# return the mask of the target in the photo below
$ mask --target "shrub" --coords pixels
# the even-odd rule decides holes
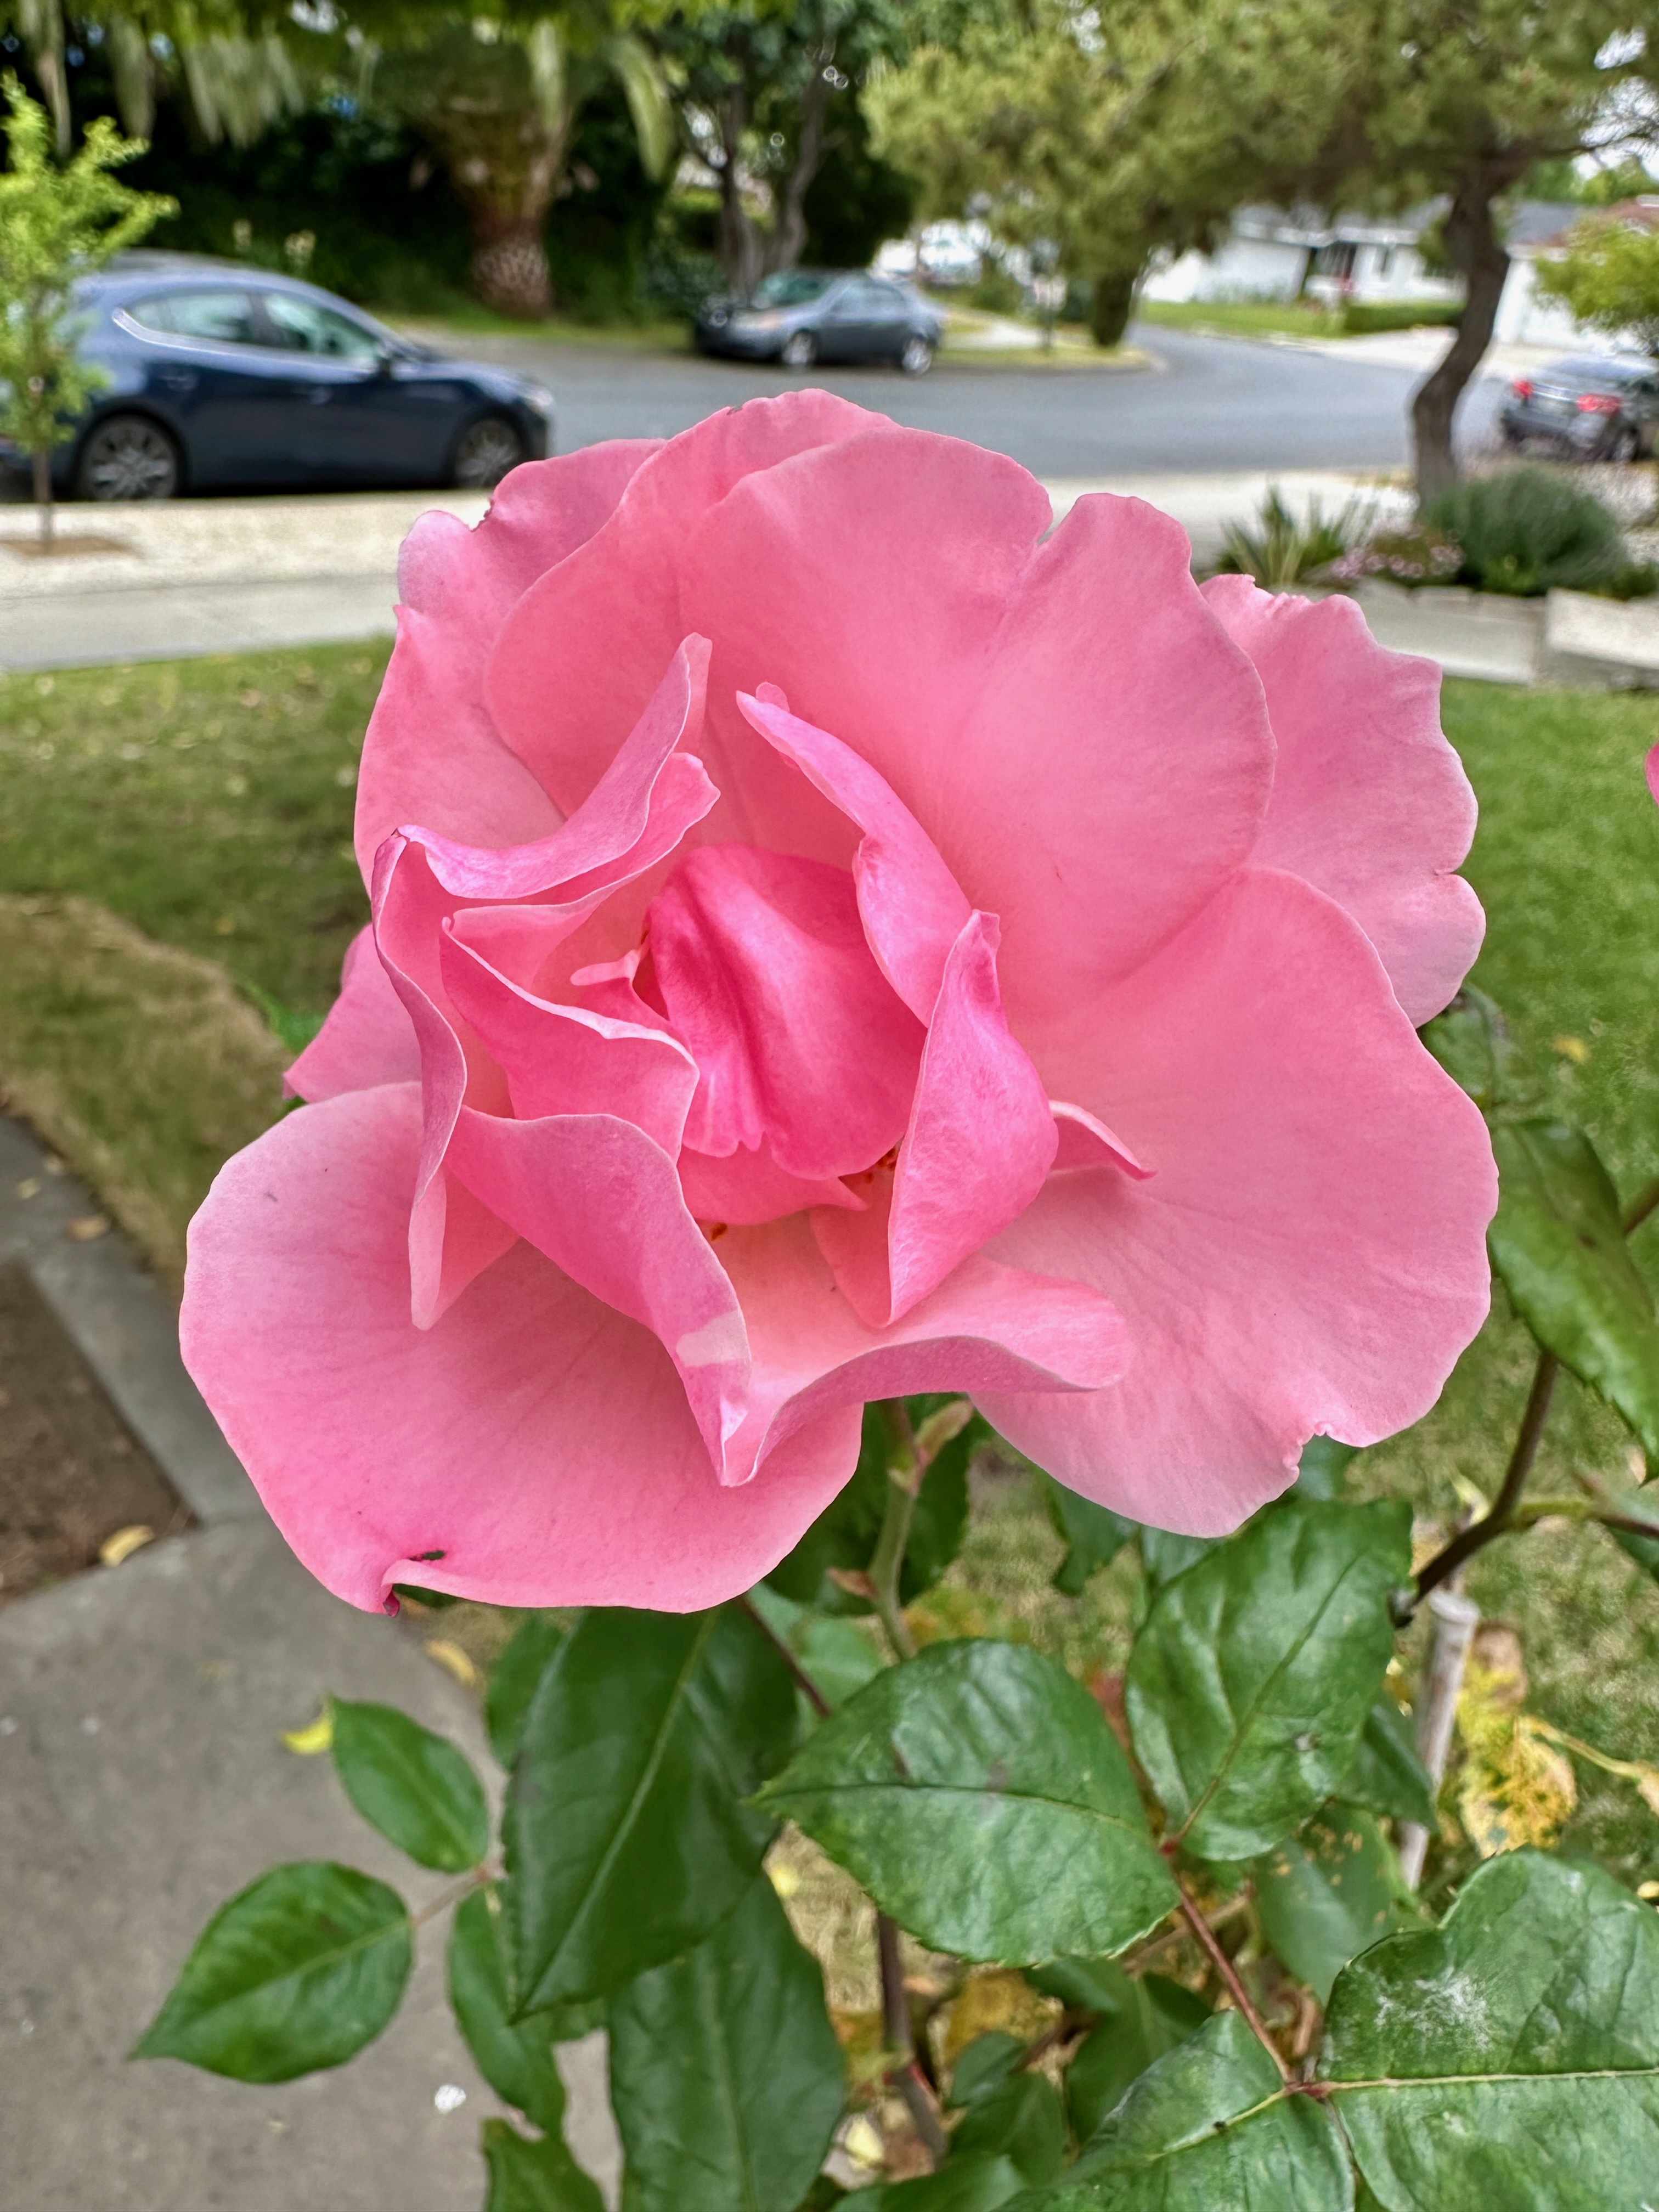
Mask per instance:
[[[1463,550],[1454,538],[1420,522],[1377,532],[1341,556],[1330,568],[1333,579],[1351,583],[1366,577],[1381,577],[1411,587],[1453,582],[1463,566]]]
[[[1543,468],[1522,467],[1462,483],[1442,495],[1425,510],[1424,520],[1460,542],[1465,559],[1458,580],[1486,591],[1518,596],[1539,596],[1557,586],[1593,591],[1605,588],[1632,565],[1617,522],[1607,507],[1592,494]]]
[[[1427,325],[1453,327],[1460,321],[1462,308],[1455,303],[1407,301],[1395,302],[1346,302],[1342,308],[1341,323],[1344,335],[1375,334]]]
[[[1286,506],[1277,487],[1270,488],[1254,527],[1236,524],[1227,526],[1217,572],[1248,574],[1264,587],[1285,587],[1303,582],[1328,569],[1364,537],[1370,511],[1367,504],[1356,498],[1334,515],[1327,516],[1316,499],[1310,501],[1305,516],[1298,520]]]

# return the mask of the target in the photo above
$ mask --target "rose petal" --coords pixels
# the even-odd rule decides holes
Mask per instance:
[[[858,1212],[863,1203],[839,1179],[809,1180],[792,1176],[779,1166],[765,1148],[752,1152],[741,1146],[724,1158],[682,1148],[677,1163],[687,1207],[700,1222],[732,1225],[763,1223],[819,1206]]]
[[[760,1480],[732,1490],[718,1486],[673,1368],[652,1334],[579,1288],[522,1243],[424,1334],[409,1321],[405,1231],[420,1140],[420,1105],[412,1088],[386,1086],[292,1114],[223,1168],[192,1227],[180,1336],[186,1364],[284,1535],[307,1568],[343,1600],[374,1610],[398,1582],[514,1607],[604,1604],[689,1611],[722,1601],[751,1585],[791,1548],[854,1471],[859,1444],[859,1413],[848,1403],[795,1427]]]
[[[747,721],[864,832],[853,861],[854,880],[866,939],[883,973],[919,1020],[930,1020],[948,959],[970,912],[968,901],[925,832],[879,775],[841,740],[789,714],[784,695],[773,684],[762,684],[757,698],[739,695],[738,703]]]
[[[676,1366],[714,1468],[724,1480],[726,1443],[746,1414],[750,1358],[744,1321],[726,1274],[684,1205],[673,1162],[644,1132],[609,1115],[591,1115],[514,1122],[462,1109],[447,1157],[447,1166],[480,1200],[585,1289],[656,1334]]]
[[[1479,1110],[1420,1047],[1364,933],[1325,896],[1291,875],[1250,870],[1112,995],[1083,1011],[1058,1056],[1066,1087],[1158,1165],[1156,1177],[1059,1175],[991,1249],[1002,1261],[1094,1284],[1123,1311],[1134,1358],[1118,1388],[1083,1400],[987,1396],[986,1414],[1015,1444],[1077,1490],[1135,1519],[1194,1534],[1222,1533],[1290,1483],[1306,1439],[1321,1432],[1365,1445],[1415,1422],[1434,1402],[1457,1355],[1482,1324],[1490,1296],[1484,1234],[1497,1200],[1491,1149]]]
[[[1359,607],[1339,595],[1317,602],[1259,591],[1248,577],[1225,575],[1206,584],[1204,595],[1232,637],[1250,654],[1264,687],[1279,751],[1273,793],[1255,860],[1300,875],[1340,902],[1370,935],[1413,1024],[1422,1024],[1447,1005],[1478,955],[1485,919],[1472,888],[1455,872],[1468,853],[1477,818],[1474,792],[1439,724],[1440,672],[1433,661],[1385,649],[1371,637]]]
[[[285,1072],[283,1091],[314,1102],[351,1090],[417,1079],[420,1068],[418,1047],[412,1024],[374,950],[372,927],[365,927],[352,940],[343,958],[341,990],[320,1030]]]
[[[770,1454],[827,1408],[922,1391],[1093,1393],[1121,1374],[1127,1350],[1122,1319],[1106,1298],[1085,1285],[1046,1278],[975,1255],[894,1326],[875,1330],[863,1322],[839,1291],[804,1216],[732,1232],[719,1247],[747,1319],[752,1363],[750,1417],[728,1447],[728,1480],[742,1480],[744,1467],[757,1467],[760,1483],[769,1480]]]
[[[1040,1189],[1058,1152],[1058,1130],[1042,1081],[1006,1025],[997,985],[997,925],[991,916],[970,915],[950,953],[933,1013],[905,1135],[899,1149],[887,1214],[885,1296],[870,1247],[874,1215],[851,1218],[834,1213],[813,1217],[820,1246],[862,1319],[878,1327],[901,1316],[1029,1205]]]
[[[421,820],[446,835],[483,845],[517,843],[556,828],[560,815],[520,761],[503,744],[483,704],[483,675],[495,638],[513,605],[540,574],[591,537],[611,512],[631,476],[658,447],[653,441],[617,441],[517,469],[495,489],[489,510],[474,530],[439,510],[417,521],[400,554],[398,637],[365,741],[358,779],[355,841],[366,884],[378,845],[399,823]]]
[[[485,681],[495,723],[539,782],[568,811],[585,798],[631,725],[665,659],[687,627],[678,616],[696,520],[749,473],[767,471],[795,453],[844,441],[881,420],[821,390],[807,390],[715,415],[670,442],[635,476],[605,527],[535,586],[501,629]],[[784,766],[750,742],[728,701],[736,683],[717,667],[714,684],[720,711],[714,715],[704,757],[723,799],[708,838],[762,842],[777,819],[816,813],[821,830],[833,817]],[[844,839],[825,849],[810,840],[791,847],[825,859],[842,858]]]
[[[1143,1164],[1115,1133],[1097,1117],[1067,1101],[1049,1101],[1058,1134],[1058,1149],[1054,1164],[1055,1171],[1077,1168],[1109,1167],[1139,1180],[1145,1180],[1156,1170]]]
[[[764,1146],[787,1173],[811,1181],[860,1170],[896,1143],[904,1128],[921,1054],[923,1030],[879,973],[865,939],[851,877],[825,865],[742,846],[704,846],[691,852],[651,906],[648,919],[652,965],[667,1018],[697,1062],[701,1078],[684,1137],[695,1150],[720,1156]]]
[[[697,1079],[696,1066],[681,1044],[660,1030],[615,1020],[582,1008],[550,1003],[515,986],[451,935],[444,946],[443,973],[450,1000],[505,1073],[514,1115],[521,1121],[558,1115],[603,1114],[617,1115],[638,1127],[672,1158],[678,1152],[685,1119]]]

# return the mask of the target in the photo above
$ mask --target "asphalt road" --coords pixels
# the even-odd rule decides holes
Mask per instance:
[[[947,362],[920,380],[876,368],[793,374],[779,368],[507,337],[450,338],[444,348],[520,368],[549,383],[560,402],[559,443],[566,450],[611,437],[673,434],[718,408],[813,381],[914,427],[957,435],[1003,452],[1047,478],[1399,465],[1408,458],[1405,410],[1417,375],[1407,368],[1346,361],[1273,343],[1202,337],[1158,327],[1133,333],[1156,361],[1141,370]],[[1491,411],[1496,384],[1471,394],[1467,411],[1475,421]]]

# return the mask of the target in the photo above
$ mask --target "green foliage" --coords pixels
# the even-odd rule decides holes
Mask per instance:
[[[489,1850],[489,1819],[482,1786],[465,1758],[453,1745],[393,1708],[380,1704],[332,1701],[332,1754],[343,1784],[356,1809],[417,1863],[441,1871],[459,1872],[480,1863]]]
[[[836,1572],[861,1572],[868,1565],[881,1524],[886,1500],[889,1437],[878,1407],[866,1407],[860,1455],[854,1478],[766,1580],[772,1589],[793,1601],[830,1612],[868,1613],[871,1601],[835,1582]],[[930,1462],[916,1504],[901,1577],[900,1595],[907,1604],[938,1582],[959,1548],[968,1516],[967,1467],[974,1450],[989,1432],[976,1418]]]
[[[794,1732],[795,1687],[775,1648],[755,1623],[732,1607],[689,1617],[595,1609],[556,1651],[531,1700],[503,1821],[516,1982],[525,2009],[606,1995],[702,1939],[750,1887],[773,1824],[745,1801],[786,1754]],[[663,1836],[676,1836],[677,1850],[665,1856]]]
[[[516,1759],[530,1703],[541,1676],[565,1638],[566,1630],[556,1618],[544,1613],[527,1615],[493,1664],[485,1692],[485,1720],[492,1750],[501,1766],[510,1769]]]
[[[1158,1923],[1174,1902],[1171,1881],[1151,1843],[1128,1764],[1093,1700],[1054,1663],[1031,1650],[986,1639],[934,1644],[906,1666],[884,1671],[820,1729],[758,1797],[762,1807],[795,1823],[856,1875],[881,1906],[931,1946],[970,1958],[1026,1964],[1066,1952],[1115,1952]]]
[[[1565,252],[1539,257],[1535,264],[1536,289],[1568,305],[1577,320],[1613,336],[1633,331],[1650,356],[1659,352],[1659,236],[1643,224],[1606,215],[1584,217],[1572,228]],[[1651,191],[1651,178],[1640,189]]]
[[[504,2120],[489,2119],[483,2124],[482,2143],[488,2179],[484,2212],[604,2212],[604,2200],[596,2184],[578,2166],[559,2136],[527,2139]]]
[[[1135,1533],[1137,1525],[1048,1477],[1042,1477],[1044,1498],[1054,1528],[1067,1545],[1066,1553],[1054,1576],[1054,1587],[1066,1595],[1080,1596],[1091,1573],[1109,1565]]]
[[[1210,2016],[1210,2007],[1190,1990],[1163,1975],[1147,1972],[1133,1978],[1112,1961],[1097,1961],[1080,2000],[1098,2019],[1077,2051],[1066,2072],[1066,2092],[1073,2130],[1079,2143],[1087,2143],[1132,2085],[1155,2062],[1196,2033]],[[1038,1985],[1075,2003],[1079,2000],[1074,1984],[1039,1975]]]
[[[1326,2004],[1337,1973],[1355,1955],[1417,1917],[1393,1850],[1373,1814],[1338,1802],[1309,1820],[1255,1862],[1256,1902],[1263,1932],[1285,1965]]]
[[[736,1908],[686,1955],[640,1975],[612,2002],[610,2012],[611,2093],[626,2156],[626,2212],[793,2212],[820,2168],[842,2110],[845,2092],[841,2051],[825,2012],[820,1968],[797,1941],[769,1880],[762,1874]]]
[[[1277,487],[1271,487],[1264,499],[1255,527],[1232,523],[1225,531],[1218,572],[1247,574],[1265,587],[1283,588],[1316,579],[1364,536],[1369,509],[1364,500],[1352,499],[1334,515],[1328,515],[1316,498],[1310,501],[1305,516],[1298,520],[1288,507]]]
[[[311,1860],[274,1868],[224,1905],[204,1929],[162,2008],[134,2048],[134,2057],[178,2058],[243,2081],[276,2082],[343,2063],[385,2028],[398,2008],[413,1959],[410,1919],[402,1899],[384,1884],[341,1864]]]
[[[1397,1935],[1348,1967],[1333,1994],[1319,2077],[1328,2085],[1363,2175],[1383,2203],[1403,2212],[1438,2212],[1457,2202],[1514,2208],[1514,2212],[1635,2212],[1659,2169],[1659,1917],[1598,1870],[1526,1850],[1490,1860],[1467,1883],[1438,1931]]]
[[[1392,1698],[1385,1693],[1376,1700],[1365,1721],[1353,1762],[1336,1792],[1342,1801],[1397,1820],[1415,1821],[1430,1827],[1435,1820],[1433,1785],[1418,1755],[1410,1721]]]
[[[460,1903],[452,1924],[447,1958],[449,1994],[457,2024],[484,2078],[505,2102],[517,2108],[544,2134],[556,2135],[561,2127],[565,2101],[563,2086],[554,2059],[554,2043],[544,2012],[515,2020],[505,1948],[504,1914],[496,1887],[475,1890]]]
[[[1462,546],[1464,560],[1459,580],[1492,592],[1536,597],[1556,586],[1593,591],[1626,571],[1630,564],[1619,526],[1596,496],[1547,469],[1522,465],[1458,484],[1440,494],[1425,507],[1425,519]]]
[[[4,126],[9,162],[0,174],[0,433],[30,454],[43,454],[72,434],[73,421],[100,387],[94,372],[77,360],[71,295],[76,281],[144,236],[158,220],[173,211],[173,201],[131,191],[111,173],[143,153],[142,144],[123,140],[108,119],[94,119],[80,149],[61,167],[52,160],[47,114],[9,74],[0,83],[9,112]]]
[[[1347,301],[1342,306],[1341,325],[1344,335],[1358,336],[1423,327],[1455,327],[1462,313],[1460,307],[1436,301],[1371,302]]]
[[[1126,1681],[1126,1705],[1137,1754],[1170,1817],[1170,1833],[1201,1858],[1247,1858],[1274,1844],[1333,1791],[1350,1768],[1393,1647],[1388,1600],[1409,1573],[1409,1513],[1393,1503],[1350,1506],[1293,1499],[1273,1507],[1159,1591],[1137,1641]]]

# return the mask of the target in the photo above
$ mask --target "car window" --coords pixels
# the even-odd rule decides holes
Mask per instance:
[[[286,349],[346,362],[359,366],[371,366],[377,360],[379,349],[374,337],[349,318],[303,297],[274,292],[264,294],[263,303],[280,343]]]
[[[219,343],[252,345],[262,343],[250,295],[241,291],[195,289],[153,295],[130,305],[126,311],[131,319],[147,329]]]
[[[848,283],[836,300],[836,312],[838,316],[864,319],[889,319],[899,311],[899,302],[890,288],[859,277]]]
[[[828,289],[832,279],[821,274],[798,270],[778,272],[762,280],[753,295],[755,306],[764,308],[787,308],[805,305],[819,298]]]

